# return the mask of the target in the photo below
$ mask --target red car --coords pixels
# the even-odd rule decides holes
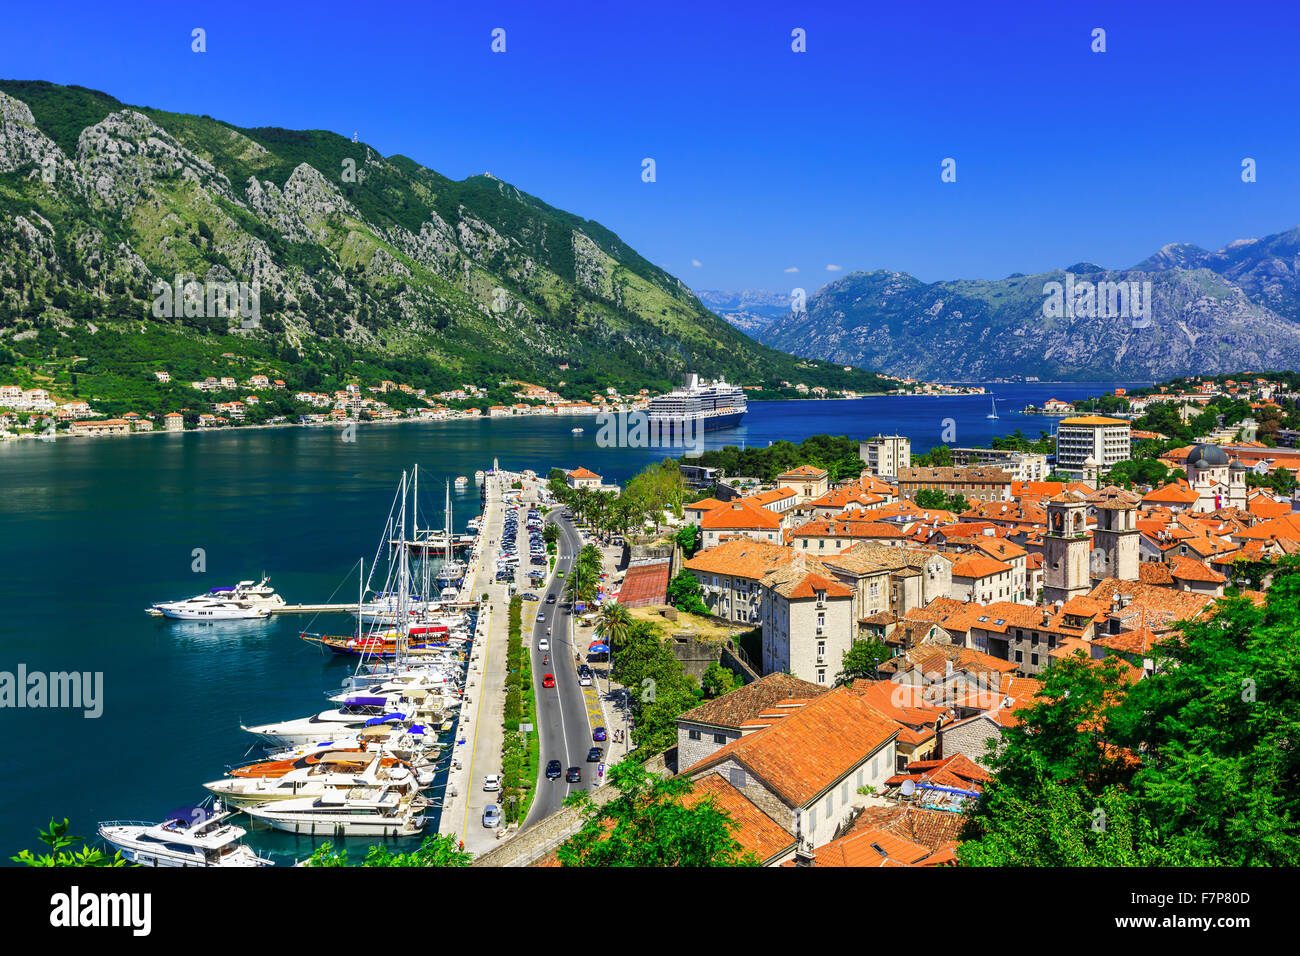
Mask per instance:
[[[544,688],[554,688],[556,685],[554,675],[549,673],[544,675],[542,684]]]

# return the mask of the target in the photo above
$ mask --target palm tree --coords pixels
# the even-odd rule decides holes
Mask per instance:
[[[597,618],[595,630],[611,647],[623,644],[628,638],[632,622],[632,618],[626,606],[616,602],[609,602],[602,606]]]

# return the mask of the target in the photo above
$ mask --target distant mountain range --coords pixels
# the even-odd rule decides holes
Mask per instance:
[[[1180,375],[1300,367],[1300,232],[1299,228],[1260,239],[1238,240],[1213,253],[1189,244],[1170,244],[1129,270],[1109,270],[1087,263],[1036,275],[1016,274],[1000,281],[958,280],[925,283],[908,274],[882,271],[849,273],[810,295],[804,313],[786,313],[752,332],[762,342],[813,357],[927,379],[974,380],[1027,376],[1056,380],[1161,380]],[[1125,291],[1150,289],[1148,315],[1116,314],[1118,283]],[[1073,290],[1072,305],[1061,302]]]
[[[761,339],[761,333],[774,321],[789,313],[791,302],[789,295],[765,290],[746,290],[739,292],[712,290],[694,290],[701,302],[723,318],[734,327],[753,337]]]
[[[309,362],[328,377],[404,375],[428,384],[519,378],[552,384],[671,386],[689,370],[763,385],[789,380],[862,388],[880,384],[873,375],[805,363],[753,341],[705,308],[681,281],[650,263],[603,225],[560,210],[488,174],[453,181],[402,155],[382,156],[369,146],[329,132],[237,127],[216,119],[130,106],[103,92],[42,82],[0,81],[0,360],[18,353],[27,364],[61,360],[64,377],[74,356],[96,355],[96,371],[148,382],[156,359],[188,354],[196,367],[231,350],[275,362],[288,373]],[[211,314],[157,316],[158,283],[176,284],[256,283],[261,295],[257,327]],[[122,340],[106,350],[104,330]]]

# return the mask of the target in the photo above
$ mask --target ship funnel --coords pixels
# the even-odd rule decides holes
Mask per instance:
[[[693,390],[698,387],[699,373],[691,372],[686,374],[685,381],[685,387],[689,390]]]

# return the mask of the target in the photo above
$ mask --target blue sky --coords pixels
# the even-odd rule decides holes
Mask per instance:
[[[645,255],[697,288],[815,288],[851,269],[893,269],[924,278],[994,278],[1090,261],[1113,268],[1133,265],[1169,241],[1190,241],[1213,249],[1233,239],[1282,231],[1300,224],[1300,79],[1295,40],[1300,11],[1281,3],[929,3],[906,5],[851,3],[532,3],[132,3],[53,3],[10,7],[0,37],[0,76],[87,85],[134,104],[215,116],[241,126],[271,125],[353,132],[385,154],[402,153],[452,178],[488,171],[560,207],[606,224]],[[192,28],[206,29],[207,53],[190,52]],[[1240,181],[1244,157],[1257,160],[1258,182]],[[1107,52],[1091,53],[1091,30],[1106,29]],[[491,53],[491,30],[506,29],[506,53]],[[791,30],[806,30],[807,53],[791,52]],[[956,159],[957,182],[940,182],[940,163]],[[641,182],[641,162],[656,161],[657,182]]]

